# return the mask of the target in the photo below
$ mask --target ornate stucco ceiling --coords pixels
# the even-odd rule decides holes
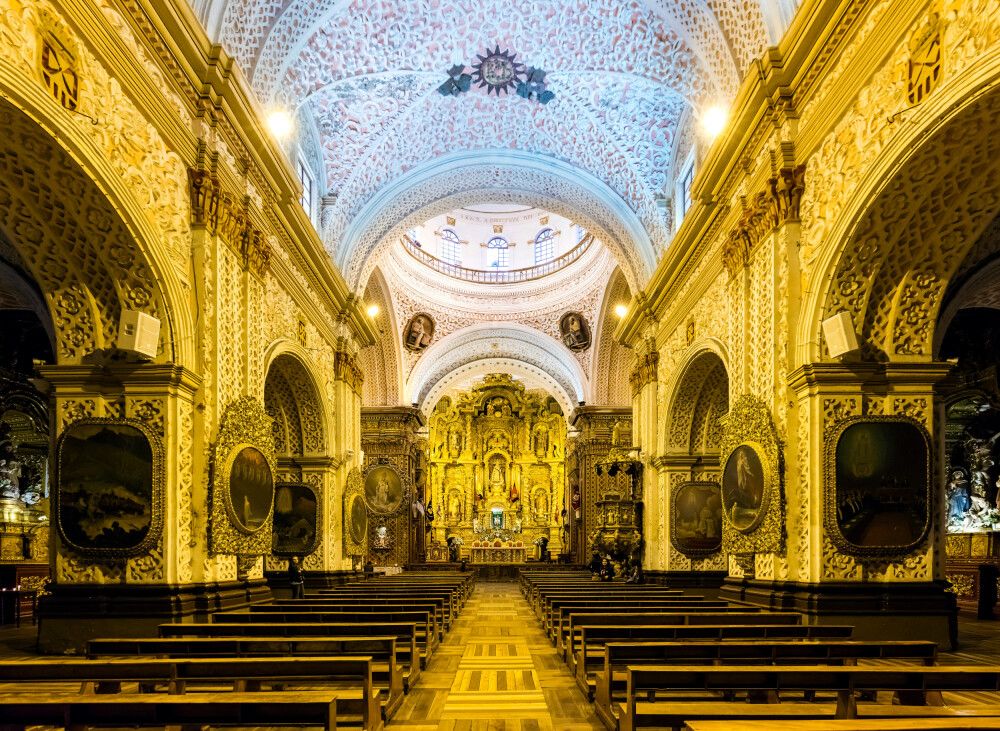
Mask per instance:
[[[347,269],[350,256],[370,257],[371,251],[352,251],[351,223],[378,194],[407,172],[447,155],[476,150],[511,150],[563,161],[602,180],[609,196],[624,199],[658,252],[670,236],[662,200],[672,167],[679,126],[687,114],[730,99],[749,64],[774,40],[774,29],[788,16],[794,0],[534,0],[527,2],[448,0],[192,0],[208,28],[238,60],[266,108],[278,105],[293,111],[324,162],[322,187],[328,196],[322,233],[336,261]],[[493,96],[478,88],[457,96],[442,96],[437,90],[454,64],[470,66],[495,45],[517,54],[517,61],[546,70],[545,82],[556,98],[546,106],[511,95]]]
[[[328,250],[352,288],[362,293],[376,280],[396,323],[395,357],[400,381],[384,391],[421,401],[459,376],[502,364],[519,363],[524,376],[561,391],[568,404],[590,396],[590,383],[599,381],[596,353],[569,353],[558,338],[558,314],[572,305],[596,325],[611,304],[608,283],[618,276],[620,290],[634,292],[645,283],[671,237],[673,183],[695,141],[698,116],[713,104],[727,105],[752,62],[784,32],[797,0],[477,0],[190,0],[214,39],[223,43],[251,81],[264,109],[285,109],[296,119],[297,133],[288,150],[315,168],[322,201],[318,227]],[[496,307],[484,301],[485,294],[446,284],[415,269],[397,245],[405,232],[453,209],[484,201],[538,207],[580,224],[599,241],[574,287],[557,280],[494,293]],[[545,69],[544,83],[555,96],[546,103],[476,87],[454,95],[438,93],[454,65],[467,71],[493,48],[508,50],[526,67]],[[429,311],[441,324],[442,352],[434,358],[403,353],[397,331],[412,311]]]

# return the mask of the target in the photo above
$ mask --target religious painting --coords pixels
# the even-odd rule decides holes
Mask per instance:
[[[754,444],[744,443],[737,446],[729,456],[725,465],[721,488],[724,508],[729,521],[738,531],[749,532],[756,528],[763,513],[762,507],[765,497],[765,477],[762,459]]]
[[[591,346],[591,335],[589,327],[583,315],[578,312],[568,312],[560,319],[560,331],[563,342],[567,348],[577,351],[585,350]]]
[[[348,527],[351,540],[356,544],[362,545],[367,535],[368,527],[368,516],[366,507],[363,499],[360,494],[352,496],[349,504]]]
[[[846,553],[863,556],[903,555],[926,538],[930,523],[930,440],[922,424],[905,417],[885,416],[881,417],[860,417],[848,420],[830,435],[827,444],[826,528],[839,548]]]
[[[254,533],[264,526],[270,517],[274,498],[274,482],[270,464],[263,453],[254,446],[244,445],[236,451],[229,468],[228,495],[230,514],[239,529],[246,533]]]
[[[383,519],[374,524],[370,542],[370,549],[377,551],[391,551],[393,546],[392,533]]]
[[[722,498],[720,486],[715,482],[688,482],[676,487],[672,493],[670,519],[672,543],[677,550],[689,557],[698,557],[715,553],[721,549],[722,539]]]
[[[123,557],[140,555],[156,544],[162,529],[162,501],[163,455],[161,441],[140,421],[114,419],[85,419],[70,425],[61,436],[58,449],[56,511],[58,529],[65,542],[76,551],[89,556]]]
[[[409,350],[413,352],[422,352],[432,341],[434,336],[435,324],[431,316],[425,313],[418,313],[413,316],[408,323],[404,333],[404,346]]]
[[[273,553],[277,555],[305,555],[314,551],[318,542],[318,500],[316,491],[312,487],[301,484],[279,484],[275,492],[272,539]]]
[[[369,468],[365,474],[364,485],[364,494],[369,510],[378,514],[389,515],[397,512],[402,504],[404,498],[402,481],[399,473],[393,466],[386,464],[381,464]]]

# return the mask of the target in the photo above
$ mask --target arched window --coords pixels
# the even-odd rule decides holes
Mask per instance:
[[[550,228],[544,228],[539,231],[534,240],[534,260],[535,264],[539,264],[547,262],[554,258],[555,252],[555,232]]]
[[[439,258],[446,262],[457,265],[461,263],[461,242],[457,233],[452,229],[444,229],[441,234]]]
[[[505,268],[509,266],[509,243],[503,236],[495,236],[487,241],[487,251],[486,266],[493,268]]]

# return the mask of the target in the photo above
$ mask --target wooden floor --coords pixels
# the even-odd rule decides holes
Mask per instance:
[[[415,688],[411,691],[387,728],[414,731],[585,731],[604,730],[569,672],[545,637],[530,608],[514,584],[481,582]]]

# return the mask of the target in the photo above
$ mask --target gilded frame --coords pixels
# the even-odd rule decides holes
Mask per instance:
[[[410,506],[410,497],[412,492],[409,477],[393,463],[386,459],[381,459],[371,463],[365,468],[361,478],[361,494],[371,516],[388,517],[398,514]],[[393,508],[380,509],[380,505],[373,505],[373,501],[369,495],[369,479],[377,470],[387,470],[393,474],[399,485],[399,500]]]
[[[850,417],[839,422],[827,430],[824,446],[824,528],[827,535],[841,553],[863,559],[899,559],[911,554],[925,543],[930,533],[935,507],[933,485],[933,455],[931,438],[924,424],[912,418],[901,415],[871,415]],[[851,427],[864,423],[883,424],[905,424],[913,427],[919,437],[925,451],[923,475],[925,484],[923,492],[925,500],[926,516],[918,537],[909,543],[897,545],[875,545],[869,546],[853,543],[844,536],[837,515],[837,450],[841,439]]]
[[[785,550],[785,524],[782,475],[784,467],[782,459],[782,446],[767,403],[756,396],[744,394],[733,402],[728,413],[719,420],[724,428],[720,448],[720,465],[723,471],[720,487],[724,479],[724,469],[731,455],[743,445],[753,449],[763,468],[763,492],[757,518],[752,525],[741,530],[732,523],[723,506],[723,551],[728,554],[780,553]]]
[[[736,530],[748,535],[754,533],[760,526],[766,516],[774,488],[773,482],[776,476],[776,471],[769,462],[769,456],[758,442],[750,441],[743,441],[732,448],[727,455],[725,460],[720,460],[720,496],[723,502],[723,511],[724,519]],[[761,467],[761,495],[753,518],[747,526],[739,527],[725,507],[726,493],[726,479],[730,461],[741,450],[746,450],[752,453]]]
[[[367,552],[367,541],[370,522],[368,518],[368,510],[364,500],[361,474],[358,468],[354,467],[348,472],[347,483],[343,498],[342,518],[344,549],[345,555],[355,557],[364,556]],[[359,505],[365,522],[363,535],[358,536],[353,529],[355,505]]]
[[[157,545],[162,535],[164,516],[165,453],[162,439],[144,422],[129,418],[111,418],[89,417],[72,422],[65,427],[59,437],[56,453],[55,474],[53,499],[56,517],[56,525],[60,538],[70,549],[84,557],[97,558],[130,558],[146,554]],[[67,439],[75,428],[100,425],[129,427],[139,432],[149,444],[151,455],[150,514],[149,528],[143,539],[135,545],[122,548],[85,546],[79,544],[66,534],[62,502],[64,469],[63,460]]]
[[[719,553],[722,549],[723,534],[722,533],[723,511],[721,507],[722,496],[720,483],[715,481],[687,481],[672,487],[670,498],[670,515],[669,513],[671,543],[678,552],[690,558],[702,558]],[[678,499],[682,491],[692,488],[714,488],[720,505],[720,518],[718,544],[715,548],[693,548],[684,545],[678,538]]]
[[[267,555],[272,553],[272,533],[274,490],[277,479],[277,467],[272,429],[272,419],[266,412],[262,403],[251,397],[244,397],[229,404],[223,415],[218,437],[213,449],[211,478],[211,537],[210,548],[213,553],[247,556]],[[272,487],[269,511],[258,528],[249,530],[238,520],[230,498],[230,475],[233,464],[240,452],[247,447],[252,447],[262,454],[270,471]]]
[[[284,557],[301,556],[307,556],[315,552],[320,542],[320,534],[322,522],[322,509],[321,490],[315,486],[302,482],[295,482],[279,481],[274,486],[274,506],[271,519],[272,527],[272,542],[279,533],[275,528],[275,522],[279,514],[277,507],[279,491],[283,489],[301,489],[310,491],[315,501],[315,508],[312,540],[303,551],[280,551],[272,547],[272,555]]]

